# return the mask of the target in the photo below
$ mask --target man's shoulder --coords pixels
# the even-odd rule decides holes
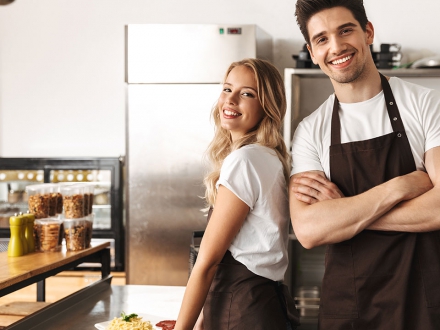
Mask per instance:
[[[308,116],[304,117],[301,123],[303,125],[316,125],[316,123],[324,121],[326,117],[330,116],[331,118],[333,107],[335,94],[333,93],[315,110],[310,114]]]
[[[398,89],[403,90],[407,93],[414,93],[419,94],[428,93],[435,90],[431,88],[402,79],[398,77],[391,77],[389,81],[392,90]]]

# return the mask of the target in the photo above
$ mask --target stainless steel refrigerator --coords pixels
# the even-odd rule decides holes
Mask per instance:
[[[126,26],[127,64],[126,69],[127,95],[127,143],[126,166],[127,171],[126,190],[126,243],[126,278],[128,284],[173,285],[185,285],[188,279],[190,243],[193,231],[202,230],[206,227],[206,215],[201,211],[204,207],[202,179],[206,168],[203,155],[214,133],[213,124],[210,119],[210,112],[220,93],[223,76],[230,63],[248,57],[272,59],[272,41],[270,36],[255,25],[144,24],[134,24]]]

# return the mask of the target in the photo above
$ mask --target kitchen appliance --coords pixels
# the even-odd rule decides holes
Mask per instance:
[[[411,66],[411,68],[416,69],[421,69],[436,68],[440,68],[440,55],[435,55],[437,56],[432,56],[420,59],[414,62]]]
[[[123,157],[107,157],[105,158],[0,158],[0,248],[10,236],[9,223],[9,217],[19,212],[26,213],[28,209],[27,195],[25,190],[26,186],[42,183],[75,182],[86,182],[94,185],[94,194],[92,210],[94,216],[92,236],[92,242],[110,241],[111,265],[113,271],[124,271],[125,244],[123,206],[123,171],[124,161]],[[82,267],[95,268],[94,264],[83,264]]]
[[[307,48],[307,44],[304,44],[302,49],[299,53],[298,55],[292,55],[292,56],[296,61],[296,68],[319,68],[319,65],[313,63],[309,52]]]
[[[173,285],[186,285],[189,271],[188,262],[193,231],[205,230],[206,224],[206,214],[201,210],[205,207],[203,198],[204,190],[202,184],[204,172],[203,154],[214,134],[210,113],[220,94],[223,76],[230,63],[247,57],[272,58],[272,41],[270,36],[255,25],[134,24],[126,26],[127,64],[127,128],[127,179],[126,183],[127,201],[127,252],[126,279],[128,284]]]
[[[325,246],[321,246],[311,249],[304,249],[297,240],[295,235],[291,232],[289,246],[289,265],[286,276],[286,283],[294,295],[302,317],[301,322],[301,329],[317,329],[317,307],[322,279],[324,274]],[[308,69],[286,68],[284,74],[287,103],[287,110],[284,122],[283,136],[287,146],[290,151],[293,134],[300,121],[319,107],[334,91],[329,78],[319,69]],[[387,76],[394,76],[430,88],[440,90],[440,70],[434,69],[380,69],[381,73]],[[304,288],[308,288],[309,294],[305,295]],[[309,288],[316,288],[313,293]]]
[[[399,44],[394,43],[392,44],[380,44],[380,52],[373,52],[373,45],[370,45],[370,49],[372,54],[373,59],[378,69],[389,69],[400,66],[400,62],[402,58],[401,47]]]

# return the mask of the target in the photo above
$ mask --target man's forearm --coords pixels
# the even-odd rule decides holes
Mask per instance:
[[[374,222],[383,216],[400,202],[414,198],[424,193],[433,187],[425,173],[418,171],[410,174],[392,179],[361,194],[352,197],[324,200],[310,205],[299,201],[295,198],[295,194],[290,195],[290,206],[293,228],[298,239],[304,247],[309,248],[325,244],[340,242],[351,238],[366,228],[372,228]]]
[[[367,227],[367,229],[374,230],[392,231],[411,232],[425,232],[429,231],[440,230],[440,189],[435,187],[433,189],[418,197],[408,201],[401,202],[377,220]]]

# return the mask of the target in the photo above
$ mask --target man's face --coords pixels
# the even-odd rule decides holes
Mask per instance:
[[[372,24],[368,23],[364,32],[359,24],[350,11],[344,7],[334,7],[334,8],[322,10],[311,17],[307,25],[310,38],[310,43],[308,47],[312,59],[314,63],[319,65],[322,70],[333,80],[340,83],[349,83],[354,81],[363,73],[366,64],[368,60],[373,63],[369,46],[373,42],[374,32]]]

